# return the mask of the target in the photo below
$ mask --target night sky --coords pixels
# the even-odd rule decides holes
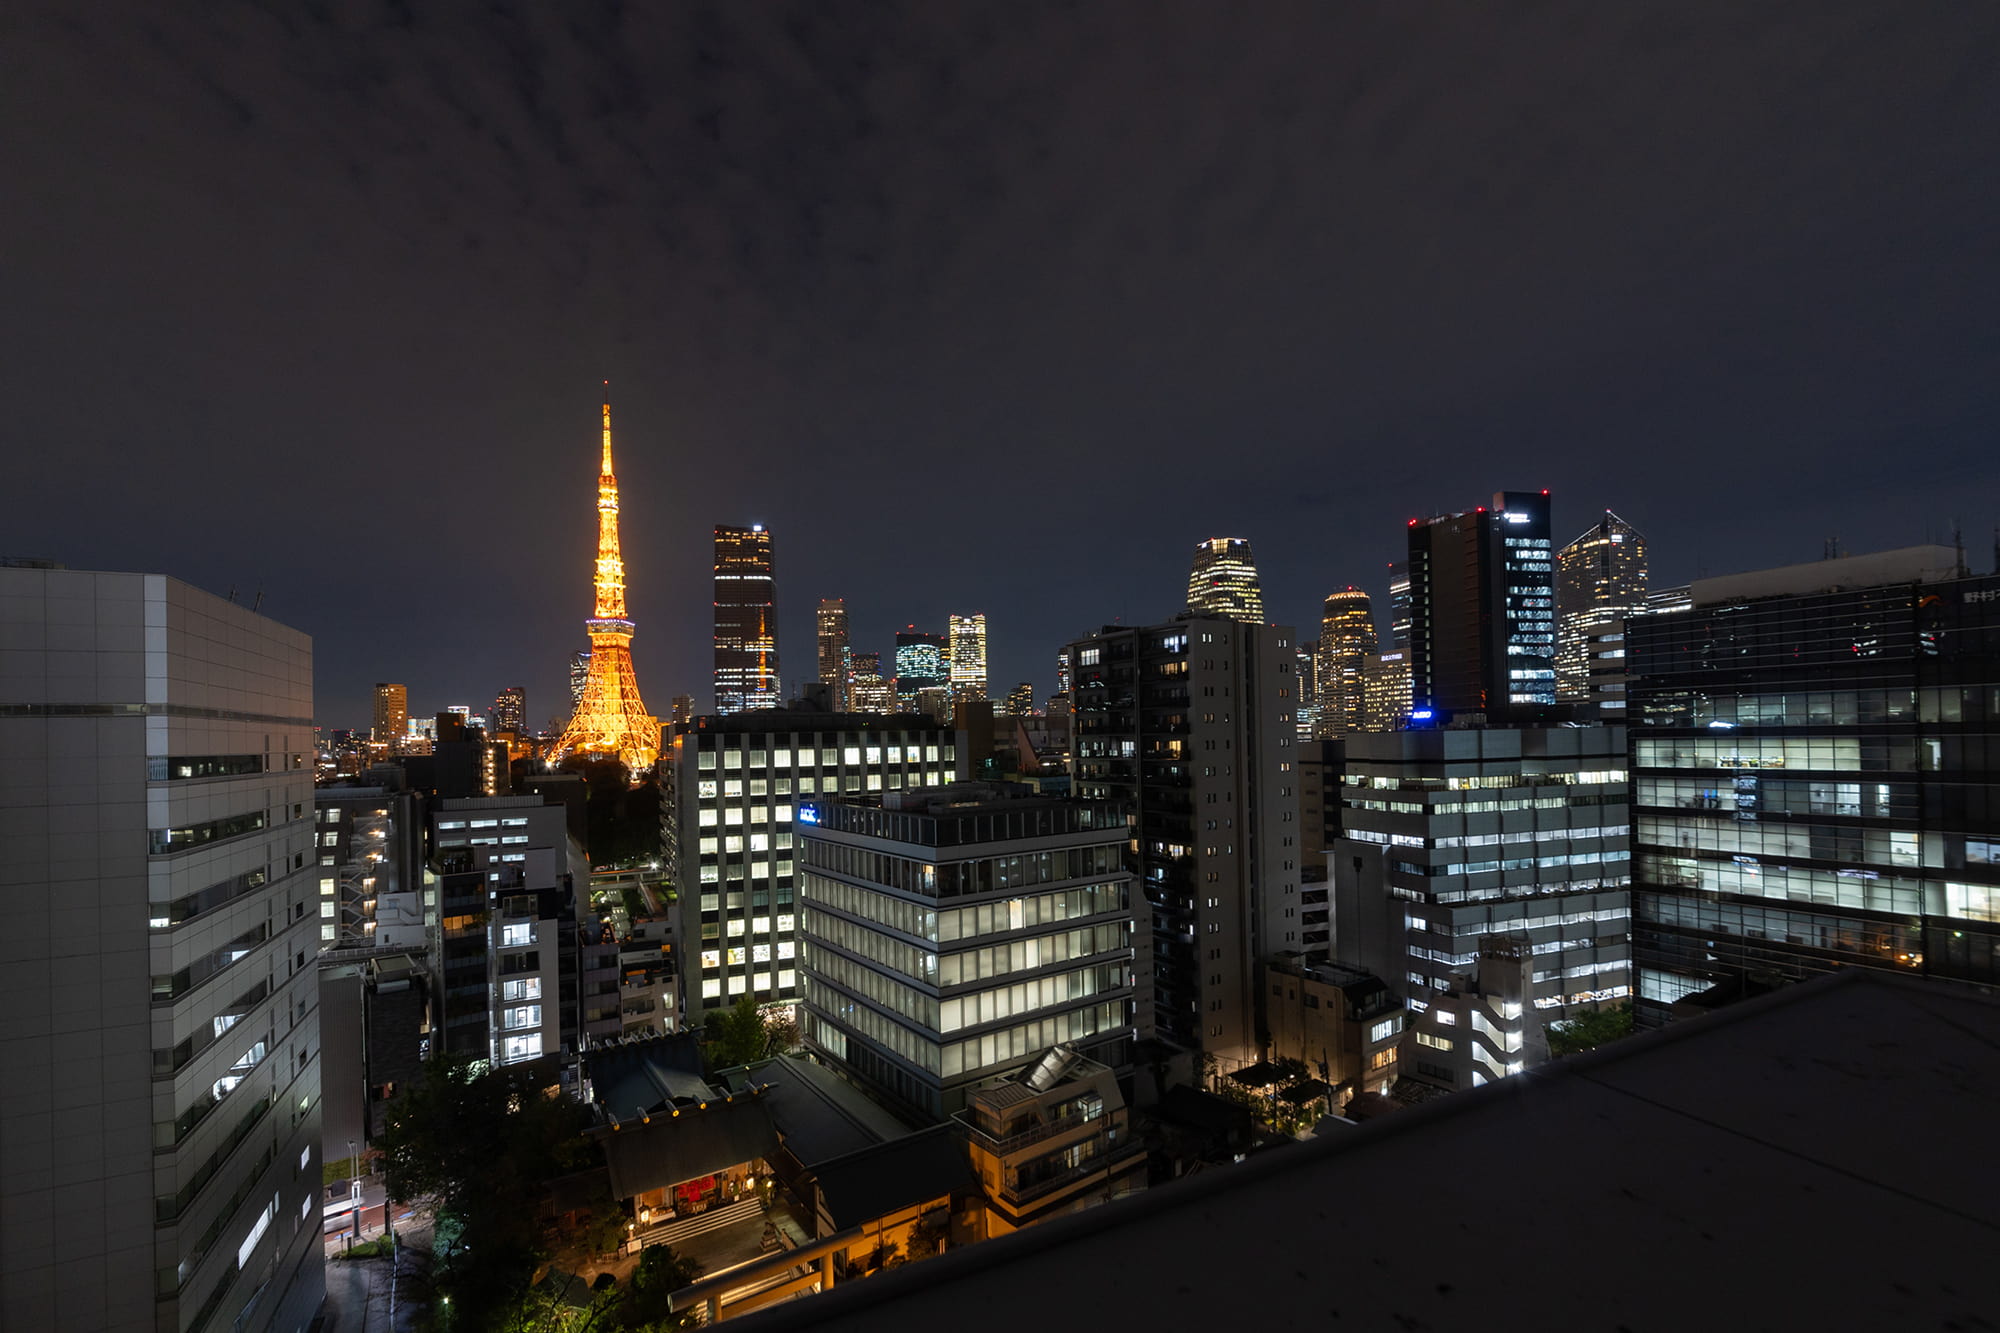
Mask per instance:
[[[708,705],[710,526],[761,521],[775,530],[786,684],[811,675],[815,601],[845,595],[860,648],[882,648],[905,622],[942,631],[948,611],[988,613],[996,694],[1023,677],[1048,694],[1058,644],[1109,620],[1159,620],[1180,608],[1192,546],[1211,534],[1253,541],[1274,620],[1316,622],[1320,596],[1354,582],[1379,596],[1411,515],[1479,505],[1495,490],[1552,488],[1560,541],[1611,506],[1649,535],[1656,583],[1818,557],[1828,535],[1855,551],[1920,542],[1960,521],[1981,571],[2000,515],[2000,5],[1824,1],[1808,6],[1649,4],[723,4],[91,3],[10,4],[0,18],[0,437],[6,441],[0,552],[179,575],[313,634],[322,725],[365,725],[372,681],[403,680],[419,713],[526,684],[536,723],[567,709],[566,664],[589,613],[598,381],[612,380],[639,682],[656,712],[684,691]]]

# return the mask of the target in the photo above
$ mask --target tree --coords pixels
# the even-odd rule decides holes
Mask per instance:
[[[728,1010],[711,1011],[704,1024],[704,1057],[711,1071],[747,1064],[762,1058],[767,1051],[768,1037],[760,1011],[754,999],[745,994]]]
[[[1558,1057],[1579,1053],[1630,1034],[1634,1028],[1633,1010],[1629,1001],[1612,1007],[1584,1012],[1548,1025],[1546,1032],[1551,1057]]]
[[[670,1246],[654,1246],[644,1249],[628,1286],[621,1292],[611,1293],[607,1308],[608,1322],[604,1327],[638,1333],[699,1327],[700,1314],[697,1310],[671,1311],[669,1303],[673,1293],[699,1280],[706,1270],[700,1262],[677,1254]]]
[[[798,1049],[801,1043],[800,1027],[788,1011],[767,1019],[764,1024],[767,1052],[783,1053]]]
[[[392,1107],[385,1132],[379,1137],[390,1197],[407,1202],[429,1200],[438,1219],[433,1280],[454,1328],[504,1328],[551,1246],[543,1221],[548,1182],[587,1163],[594,1149],[580,1137],[589,1113],[571,1099],[546,1096],[519,1071],[479,1067],[465,1057],[438,1056]]]

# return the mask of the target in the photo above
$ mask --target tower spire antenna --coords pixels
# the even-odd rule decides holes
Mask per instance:
[[[602,456],[601,473],[608,476],[613,474],[612,452],[611,415],[609,399],[609,382],[607,378],[603,383],[602,428]]]

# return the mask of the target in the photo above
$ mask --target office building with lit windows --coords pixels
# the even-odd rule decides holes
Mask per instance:
[[[569,684],[573,711],[579,705],[588,682],[591,656],[590,648],[579,650],[572,654],[569,665]]]
[[[728,1007],[747,994],[761,1004],[791,1004],[801,998],[795,840],[797,802],[850,796],[879,799],[883,792],[948,783],[955,773],[955,735],[928,718],[783,710],[725,717],[701,716],[674,739],[672,755],[678,866],[675,928],[682,954],[681,980],[687,1024],[699,1026],[704,1012]]]
[[[1647,612],[1648,574],[1645,538],[1630,524],[1608,509],[1602,518],[1557,553],[1557,697],[1564,702],[1597,704],[1606,721],[1624,721],[1623,625],[1627,618]]]
[[[912,626],[894,636],[894,690],[897,706],[904,711],[918,711],[922,705],[922,693],[926,690],[949,691],[949,642],[944,636],[915,630]]]
[[[847,609],[842,598],[827,598],[819,602],[816,614],[816,636],[818,679],[828,686],[833,710],[839,712],[850,711],[852,706],[848,699],[851,667]]]
[[[529,795],[443,799],[432,809],[432,861],[429,869],[439,898],[432,949],[438,965],[439,997],[431,1024],[446,1051],[467,1053],[501,1066],[541,1061],[553,1085],[566,1044],[573,1049],[579,1031],[577,929],[577,894],[588,892],[589,864],[570,828],[566,806]]]
[[[315,857],[318,869],[319,946],[323,949],[396,948],[422,952],[426,946],[423,864],[426,829],[422,794],[380,786],[319,786],[315,791]]]
[[[986,616],[982,613],[968,616],[954,614],[949,617],[948,630],[949,660],[948,667],[951,695],[953,702],[973,702],[988,699],[987,642]]]
[[[1363,678],[1367,663],[1377,652],[1377,636],[1369,594],[1350,586],[1329,595],[1324,601],[1321,633],[1316,654],[1316,737],[1338,739],[1363,728],[1365,708]]]
[[[1242,538],[1213,538],[1198,543],[1189,574],[1186,610],[1193,615],[1222,617],[1254,623],[1264,623],[1264,608],[1259,577],[1249,541]]]
[[[169,577],[0,562],[0,878],[10,910],[0,980],[8,1074],[0,1091],[0,1327],[156,1333],[163,1329],[305,1330],[322,1305],[319,917],[313,846],[313,657],[307,635]]]
[[[1412,709],[1410,665],[1406,651],[1372,654],[1364,664],[1361,685],[1362,705],[1359,732],[1380,732],[1400,730],[1408,723]]]
[[[516,736],[526,736],[528,729],[525,690],[524,686],[511,686],[500,691],[494,702],[487,729],[493,734],[507,733]]]
[[[1554,1019],[1567,1007],[1622,1000],[1631,994],[1629,806],[1624,729],[1616,727],[1547,726],[1413,730],[1351,737],[1346,744],[1341,835],[1330,846],[1335,959],[1378,975],[1420,1009],[1454,986],[1453,971],[1473,964],[1489,936],[1520,935],[1528,939],[1533,957],[1533,1003]]]
[[[1125,817],[1116,805],[1041,797],[1024,784],[970,783],[884,795],[879,806],[842,800],[799,803],[805,1038],[811,1051],[920,1119],[935,1120],[958,1114],[974,1084],[1019,1070],[1058,1042],[1113,1068],[1130,1067],[1136,1022],[1135,951],[1150,942],[1142,896],[1124,865]]]
[[[1551,545],[1548,493],[1496,493],[1490,507],[1409,522],[1410,636],[1413,713],[1480,714],[1492,721],[1556,703],[1555,581]]]
[[[880,669],[881,659],[879,652],[851,652],[849,710],[856,713],[886,715],[897,711],[897,702],[892,680],[883,676]]]
[[[1069,645],[1075,675],[1071,777],[1076,798],[1118,802],[1132,817],[1130,861],[1152,909],[1154,1024],[1158,1037],[1214,1055],[1226,1066],[1256,1059],[1259,1010],[1258,959],[1301,947],[1301,827],[1295,762],[1298,695],[1294,631],[1215,617],[1185,617],[1152,627],[1111,626]]]
[[[408,722],[407,689],[403,684],[379,683],[374,686],[374,711],[371,738],[378,756],[397,753],[401,748],[406,735]]]
[[[1960,551],[1926,546],[1695,581],[1687,610],[1634,618],[1628,623],[1635,816],[1635,934],[1641,1023],[1651,1024],[1737,996],[1844,968],[1862,967],[2000,984],[2000,678],[2000,576],[1963,577]]]
[[[778,708],[782,702],[775,604],[775,576],[771,533],[760,524],[745,528],[718,524],[714,529],[714,689],[717,714]]]

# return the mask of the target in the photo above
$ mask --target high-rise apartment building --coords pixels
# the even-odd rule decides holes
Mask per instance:
[[[572,654],[569,666],[569,684],[573,711],[581,701],[588,680],[591,652],[586,647]]]
[[[1363,673],[1368,660],[1377,653],[1377,636],[1369,594],[1350,585],[1329,595],[1324,601],[1319,646],[1316,654],[1317,736],[1336,739],[1364,729]]]
[[[771,534],[761,525],[742,527],[718,525],[714,528],[714,689],[717,714],[780,708],[782,697],[779,669],[774,565]]]
[[[1196,615],[1215,616],[1262,624],[1265,617],[1259,579],[1249,540],[1240,538],[1213,538],[1197,544],[1188,581],[1187,611]]]
[[[939,788],[883,794],[880,807],[844,800],[799,802],[805,1036],[809,1049],[922,1119],[943,1119],[963,1110],[971,1086],[1025,1066],[1053,1044],[1065,1043],[1113,1068],[1130,1066],[1135,1035],[1135,949],[1149,943],[1143,898],[1124,864],[1125,816],[1115,805],[1041,798],[1020,784],[961,783]]]
[[[1627,628],[1635,815],[1635,934],[1641,1022],[1662,1023],[1684,1000],[1689,1007],[1851,966],[2000,983],[2000,790],[1992,780],[2000,745],[2000,576],[1964,578],[1955,548],[1928,546],[1695,581],[1688,610],[1631,618]]]
[[[406,735],[408,722],[407,691],[405,685],[393,683],[377,683],[374,688],[374,713],[371,737],[378,755],[394,754],[400,750]]]
[[[986,616],[980,613],[968,616],[950,615],[948,626],[949,661],[948,672],[952,699],[957,703],[984,700],[988,697],[987,640]]]
[[[1478,713],[1496,719],[1555,702],[1555,604],[1548,493],[1496,493],[1490,507],[1409,522],[1409,565],[1411,609],[1410,651],[1414,712]]]
[[[1608,509],[1602,519],[1561,549],[1556,558],[1557,590],[1557,690],[1560,701],[1581,703],[1615,691],[1592,689],[1593,664],[1605,653],[1618,651],[1624,619],[1646,612],[1648,575],[1645,538],[1633,526]],[[1615,700],[1599,699],[1595,702],[1612,702],[1619,716],[1608,720],[1622,720],[1623,696],[1621,691]],[[1598,676],[1623,675],[1599,670]]]
[[[827,685],[834,712],[850,711],[849,693],[850,689],[849,675],[851,668],[847,609],[843,598],[829,598],[820,600],[816,615],[816,626],[818,679]]]
[[[1318,640],[1302,643],[1296,651],[1297,691],[1298,707],[1296,711],[1297,733],[1302,744],[1319,736],[1320,704]]]
[[[1004,713],[1009,716],[1026,716],[1034,713],[1034,690],[1032,682],[1022,681],[1008,693],[1004,705]]]
[[[316,966],[320,920],[315,880],[311,643],[306,635],[171,578],[14,564],[0,567],[0,756],[0,878],[10,910],[0,982],[8,1076],[0,1087],[0,1326],[12,1329],[303,1331],[323,1302],[320,1031]]]
[[[1626,998],[1631,989],[1629,815],[1624,729],[1615,726],[1494,727],[1356,735],[1346,742],[1341,835],[1332,845],[1333,941],[1338,962],[1377,974],[1420,1008],[1453,986],[1452,970],[1474,963],[1487,937],[1517,934],[1529,939],[1535,959],[1534,1004],[1548,1010]]]
[[[518,736],[525,736],[529,731],[524,686],[511,686],[500,691],[493,704],[489,729],[492,734],[508,733]]]
[[[1292,630],[1216,617],[1184,617],[1153,627],[1110,626],[1069,646],[1075,666],[1072,777],[1076,797],[1122,803],[1133,820],[1131,858],[1152,908],[1154,1024],[1160,1037],[1229,1061],[1257,1057],[1257,960],[1300,945],[1300,826],[1296,744],[1296,646]]]
[[[895,635],[894,646],[895,678],[894,689],[897,706],[904,711],[917,711],[922,707],[921,694],[926,689],[949,690],[949,643],[944,636],[915,630],[913,626]]]
[[[680,891],[675,910],[676,933],[684,955],[681,975],[689,1023],[699,1025],[701,1012],[726,1007],[748,994],[761,1003],[799,1000],[795,839],[797,803],[846,795],[861,797],[951,781],[955,768],[954,733],[924,719],[762,710],[726,717],[701,717],[675,739],[672,750]]]
[[[1058,693],[1067,694],[1071,691],[1073,684],[1073,672],[1069,649],[1065,647],[1058,651],[1056,659],[1058,687]]]

